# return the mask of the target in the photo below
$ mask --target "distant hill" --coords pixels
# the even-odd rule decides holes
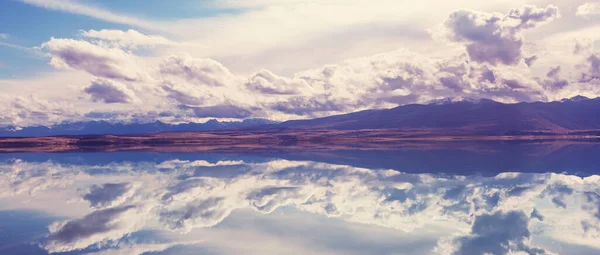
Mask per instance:
[[[293,120],[279,123],[263,119],[249,119],[238,122],[220,122],[214,119],[204,123],[167,124],[162,122],[122,124],[101,121],[65,123],[48,127],[44,126],[33,126],[17,130],[13,127],[0,128],[0,137],[24,137],[39,136],[105,134],[123,135],[148,133],[210,131],[233,129],[243,129],[249,131],[267,130],[271,132],[287,130],[341,130],[392,129],[414,132],[414,136],[475,135],[491,136],[502,135],[536,135],[556,133],[570,133],[585,134],[588,130],[594,134],[600,134],[600,98],[592,99],[579,96],[554,102],[539,102],[506,104],[486,99],[450,98],[432,101],[426,104],[411,104],[388,109],[369,110],[308,120]]]
[[[278,123],[264,119],[249,119],[237,122],[220,122],[214,119],[203,123],[199,123],[169,124],[158,121],[150,123],[133,123],[129,124],[115,123],[111,123],[104,121],[76,122],[70,123],[64,123],[48,127],[44,126],[34,126],[17,129],[13,127],[0,128],[0,137],[21,137],[44,136],[69,135],[113,134],[114,135],[139,134],[146,133],[169,132],[205,131],[242,128],[247,128],[251,127]]]
[[[307,120],[298,120],[288,121],[272,126],[296,129],[329,129],[348,130],[371,129],[398,129],[438,131],[440,135],[505,135],[534,134],[541,132],[563,132],[600,129],[600,98],[592,99],[579,96],[555,102],[541,102],[506,104],[484,99],[475,100],[471,99],[451,99],[437,100],[425,105],[417,104],[405,105],[390,109],[371,110]]]

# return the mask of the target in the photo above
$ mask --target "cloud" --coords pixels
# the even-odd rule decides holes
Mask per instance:
[[[190,84],[177,82],[168,81],[164,81],[161,87],[167,94],[167,97],[176,101],[177,103],[190,106],[199,105],[205,104],[215,100],[215,96],[210,90]]]
[[[522,49],[523,43],[523,39],[521,35],[521,31],[542,25],[560,17],[558,8],[552,5],[543,8],[527,5],[517,9],[512,9],[505,15],[467,10],[459,10],[450,14],[441,27],[434,31],[434,35],[447,39],[453,42],[464,43],[471,60],[481,63],[513,65],[518,64],[523,57]]]
[[[309,85],[303,80],[299,80],[289,79],[276,75],[271,72],[267,70],[261,70],[251,76],[245,85],[249,90],[254,91],[265,94],[279,94],[283,95],[292,94],[299,94],[301,89],[305,89]]]
[[[586,63],[582,67],[587,68],[586,72],[582,73],[581,81],[584,82],[590,82],[593,80],[600,79],[600,53],[594,53],[589,56],[586,60]]]
[[[529,67],[531,67],[536,60],[538,60],[538,57],[535,55],[530,56],[532,57],[528,57],[524,58],[524,60],[525,64]]]
[[[86,255],[140,255],[150,253],[164,252],[165,251],[176,246],[185,245],[190,245],[200,243],[196,241],[190,242],[181,242],[159,243],[143,243],[119,244],[118,247],[108,249],[96,252],[86,253]]]
[[[590,3],[585,3],[577,8],[576,15],[579,16],[588,17],[598,15],[600,14],[600,3],[596,2],[588,2]]]
[[[53,38],[42,45],[43,49],[47,50],[51,57],[51,65],[60,69],[66,69],[70,68],[85,71],[96,76],[109,79],[115,79],[127,81],[135,81],[140,79],[139,69],[133,55],[118,48],[109,48],[94,44],[86,41],[69,39],[57,39]]]
[[[6,47],[24,52],[25,52],[33,56],[40,58],[43,57],[47,57],[37,48],[31,48],[20,45],[0,41],[0,46]]]
[[[13,125],[19,127],[29,126],[42,123],[47,124],[53,124],[64,119],[76,119],[79,115],[72,103],[66,100],[52,100],[52,101],[32,95],[27,97],[10,95],[8,96],[0,95],[0,109],[2,109],[2,113],[0,115],[0,123],[6,125]]]
[[[85,88],[83,92],[89,95],[92,101],[97,102],[103,102],[108,104],[113,103],[130,103],[134,101],[136,96],[134,92],[129,89],[123,84],[113,81],[105,79],[96,79],[92,81],[90,86]]]
[[[130,48],[135,48],[140,46],[145,47],[150,47],[162,45],[173,45],[177,43],[164,37],[155,35],[146,35],[132,29],[127,30],[127,31],[111,29],[103,29],[101,30],[97,30],[81,31],[81,35],[88,38],[97,39],[105,41],[114,43],[121,47]]]
[[[49,227],[49,234],[44,245],[45,249],[51,252],[64,252],[82,249],[94,244],[99,244],[111,240],[116,240],[127,234],[137,231],[142,227],[143,220],[134,206],[125,206],[96,211],[79,219],[55,222]]]
[[[318,96],[296,97],[291,98],[286,101],[277,102],[270,105],[270,109],[280,112],[301,116],[314,116],[320,113],[339,112],[345,112],[348,106],[342,100],[336,99],[327,95],[320,95]]]
[[[0,33],[0,39],[6,39],[10,36],[8,34],[4,33]]]
[[[20,0],[21,2],[35,6],[48,9],[83,15],[89,16],[97,19],[115,23],[124,24],[145,28],[150,29],[155,29],[166,30],[166,28],[156,23],[150,21],[137,18],[118,13],[113,12],[97,7],[92,6],[88,4],[84,4],[71,0],[64,1],[60,0]]]
[[[583,209],[589,211],[596,219],[600,221],[600,195],[596,192],[589,191],[584,193],[585,198],[589,204],[583,207]]]
[[[546,75],[546,79],[540,81],[540,82],[544,88],[550,91],[555,90],[561,89],[569,85],[569,81],[561,77],[561,66],[558,66],[551,68]]]
[[[129,183],[109,183],[98,186],[100,185],[95,185],[90,188],[89,192],[84,195],[83,199],[90,202],[92,208],[101,208],[114,207],[119,205],[123,200],[132,195],[132,185]]]
[[[468,254],[509,254],[519,252],[532,255],[537,254],[547,254],[543,249],[532,247],[528,244],[531,234],[528,228],[528,217],[521,212],[512,211],[505,213],[499,212],[492,214],[485,214],[476,217],[471,230],[471,236],[457,238],[455,241],[458,246],[458,250],[452,253],[457,255]]]
[[[205,86],[219,87],[227,85],[235,79],[234,75],[225,67],[220,63],[211,59],[202,59],[194,58],[186,54],[173,56],[168,57],[161,62],[159,66],[159,73],[166,76],[179,77],[193,84]]]
[[[187,109],[191,109],[196,117],[201,118],[211,118],[209,117],[218,118],[247,118],[253,115],[252,111],[241,107],[229,104],[224,105],[220,105],[197,107],[192,107],[184,106],[183,108]]]

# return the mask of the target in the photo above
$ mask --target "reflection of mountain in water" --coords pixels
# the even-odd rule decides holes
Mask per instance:
[[[592,175],[598,172],[600,164],[600,143],[592,142],[546,141],[542,142],[504,141],[457,141],[453,142],[421,142],[407,143],[395,150],[354,149],[322,151],[287,151],[283,150],[200,153],[105,152],[83,153],[22,153],[0,154],[0,160],[18,158],[33,162],[53,161],[68,164],[104,164],[108,162],[120,163],[127,162],[152,162],[157,163],[174,159],[187,160],[203,160],[214,163],[221,160],[242,160],[253,163],[265,162],[275,159],[314,161],[375,169],[392,169],[404,172],[419,173],[479,174],[489,176],[512,171],[520,172],[543,173],[547,172],[566,173],[582,176]]]
[[[140,158],[165,155],[137,154],[137,160],[115,162],[115,158],[103,157],[108,162],[80,163],[60,153],[60,160],[46,161],[39,156],[37,161],[19,160],[5,161],[0,167],[0,195],[2,201],[27,201],[27,208],[52,211],[60,207],[84,207],[82,214],[69,220],[53,222],[49,227],[49,234],[42,242],[45,249],[52,252],[78,251],[90,247],[118,249],[128,235],[152,228],[158,231],[175,231],[185,237],[197,229],[220,226],[234,212],[245,209],[269,215],[278,210],[286,208],[342,220],[350,224],[365,224],[410,233],[426,233],[432,229],[445,230],[434,247],[428,247],[441,254],[507,254],[513,252],[524,252],[530,254],[542,254],[554,248],[539,240],[550,240],[567,245],[583,246],[598,253],[600,233],[600,176],[579,177],[572,175],[544,173],[501,173],[486,177],[479,175],[455,175],[450,172],[422,173],[417,174],[388,170],[375,170],[344,165],[320,163],[311,161],[265,160],[243,161],[227,155],[228,160],[212,161],[179,159],[144,161]],[[47,196],[60,197],[71,203],[46,204]],[[194,244],[188,239],[183,245]],[[31,155],[12,155],[25,158]]]

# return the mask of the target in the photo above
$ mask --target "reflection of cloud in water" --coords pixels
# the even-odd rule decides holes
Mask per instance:
[[[114,206],[120,204],[124,199],[133,194],[126,194],[132,189],[131,184],[127,183],[108,183],[101,185],[93,185],[88,193],[83,196],[83,199],[89,201],[92,208],[101,208]]]
[[[32,163],[17,161],[0,166],[0,189],[2,198],[25,194],[35,201],[36,192],[44,190],[59,190],[80,189],[81,200],[89,204],[89,213],[77,219],[52,223],[45,248],[51,251],[66,251],[82,249],[91,245],[103,245],[144,228],[159,228],[185,233],[197,228],[216,226],[237,209],[249,208],[262,213],[270,213],[283,206],[290,206],[298,210],[338,218],[347,222],[369,224],[409,232],[418,231],[431,227],[455,228],[457,236],[439,243],[437,250],[453,250],[458,254],[525,252],[531,254],[542,253],[541,249],[528,243],[538,235],[544,235],[555,240],[600,248],[596,241],[600,238],[600,176],[581,177],[558,174],[531,174],[505,173],[492,177],[470,176],[440,176],[432,174],[409,174],[388,170],[375,170],[311,162],[298,162],[279,160],[264,163],[187,161],[175,160],[157,164],[149,163],[97,165],[93,166],[63,165],[50,162]]]
[[[45,247],[49,252],[61,252],[82,249],[87,247],[93,244],[100,243],[118,238],[141,229],[141,222],[136,218],[138,212],[134,206],[130,206],[111,208],[93,212],[80,219],[55,222],[49,227],[49,233]]]
[[[543,249],[531,247],[529,244],[531,234],[528,228],[528,217],[522,212],[513,211],[505,213],[499,212],[492,214],[485,214],[476,216],[469,236],[458,237],[452,241],[456,246],[456,250],[452,251],[443,251],[443,253],[451,253],[457,255],[484,254],[506,254],[519,252],[532,255],[539,254],[547,254]]]

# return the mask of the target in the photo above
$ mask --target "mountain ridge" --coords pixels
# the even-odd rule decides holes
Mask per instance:
[[[204,123],[192,123],[170,124],[157,121],[149,123],[132,123],[128,124],[99,121],[62,123],[50,127],[42,126],[31,126],[18,130],[14,127],[0,128],[0,137],[21,137],[75,135],[123,135],[172,132],[195,132],[229,130],[282,130],[286,129],[321,130],[355,130],[378,129],[395,129],[411,131],[424,131],[436,133],[440,135],[510,135],[560,132],[594,130],[600,130],[600,98],[591,99],[583,96],[574,97],[552,102],[525,102],[506,104],[483,98],[471,98],[463,97],[436,99],[424,104],[410,104],[387,109],[373,109],[312,119],[277,122],[264,119],[248,119],[237,122],[222,122],[212,119]]]
[[[118,135],[124,135],[148,133],[169,132],[181,132],[210,131],[228,129],[243,128],[278,123],[273,121],[264,119],[255,118],[241,121],[222,122],[214,119],[209,120],[203,123],[191,123],[170,124],[158,121],[147,123],[112,123],[105,121],[70,122],[49,126],[32,126],[19,129],[11,126],[0,129],[0,137],[19,137],[42,136],[77,135],[101,135],[105,134]]]
[[[502,135],[541,131],[595,130],[600,128],[600,98],[591,99],[579,96],[564,100],[551,102],[525,102],[510,104],[501,103],[492,100],[460,101],[445,100],[443,104],[436,102],[429,104],[411,104],[388,109],[370,110],[307,120],[293,120],[280,123],[275,126],[296,129],[331,129],[348,130],[371,129],[439,130],[440,134],[479,135]]]

